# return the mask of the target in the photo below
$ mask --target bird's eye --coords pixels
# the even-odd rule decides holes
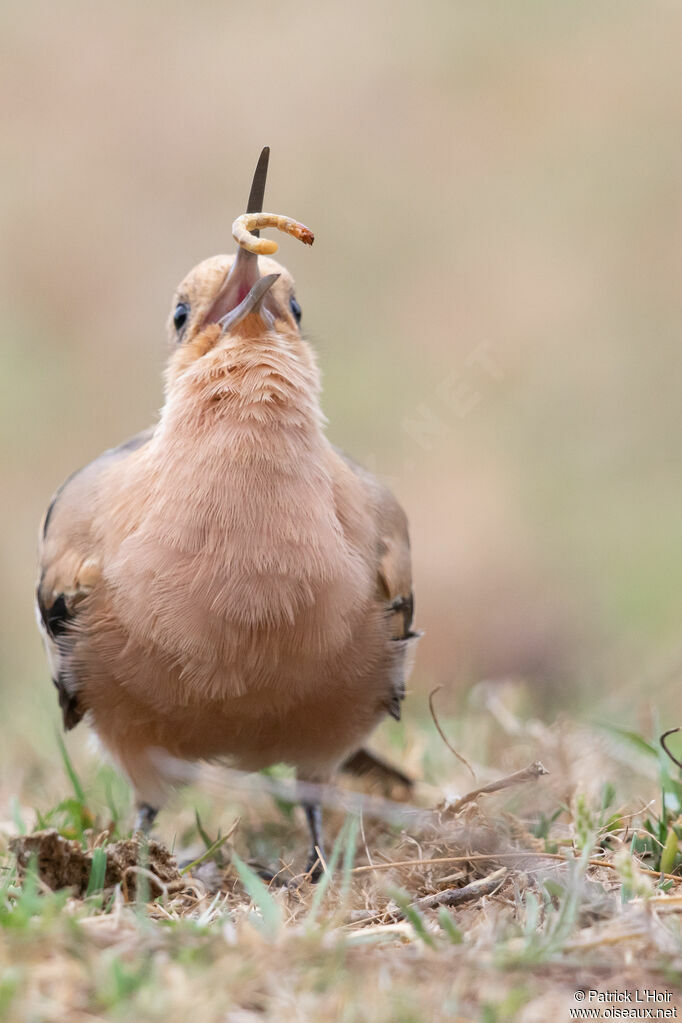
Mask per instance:
[[[189,304],[185,302],[179,302],[175,309],[173,317],[173,322],[177,333],[179,334],[186,324],[190,310]]]
[[[299,325],[301,321],[302,312],[301,307],[296,298],[292,296],[290,300],[290,307],[293,317]]]

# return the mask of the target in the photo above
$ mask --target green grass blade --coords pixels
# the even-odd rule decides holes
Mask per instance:
[[[457,925],[452,914],[445,906],[440,906],[438,914],[438,921],[442,929],[452,944],[462,944],[464,940],[463,934]]]
[[[277,936],[282,924],[282,914],[279,906],[263,882],[248,865],[241,860],[233,850],[232,861],[246,891],[260,915],[260,921],[259,928],[264,935],[272,940]]]
[[[204,843],[206,849],[209,849],[214,844],[210,837],[203,827],[200,817],[198,809],[195,808],[195,822],[198,833]]]
[[[664,873],[671,873],[675,866],[679,845],[677,835],[672,825],[669,830],[661,856],[660,863],[660,870]]]
[[[411,903],[411,899],[408,893],[402,889],[397,888],[393,888],[389,890],[391,897],[401,910],[405,918],[411,925],[417,936],[427,945],[433,948],[436,944],[433,937],[429,932],[422,914]]]
[[[219,835],[213,842],[209,842],[206,849],[194,860],[182,868],[180,872],[184,875],[211,858],[227,843],[234,833],[239,822],[237,819],[224,836]]]
[[[345,838],[343,853],[342,878],[341,886],[340,901],[342,906],[345,904],[351,884],[352,876],[352,870],[355,858],[357,838],[360,824],[360,820],[358,814],[351,814],[348,819],[348,826]]]
[[[98,847],[93,852],[91,870],[86,893],[86,897],[100,892],[104,886],[107,863],[106,850],[102,847]]]
[[[72,762],[61,734],[57,731],[56,736],[62,760],[67,774],[71,782],[76,797],[84,806],[86,801],[85,793]]]
[[[597,727],[602,729],[644,755],[652,756],[657,759],[659,758],[659,751],[654,745],[648,742],[640,735],[633,731],[621,728],[606,722],[596,722]]]

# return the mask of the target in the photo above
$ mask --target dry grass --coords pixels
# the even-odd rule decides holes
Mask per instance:
[[[327,809],[328,833],[336,836],[323,880],[315,887],[297,872],[302,861],[303,830],[294,851],[282,853],[296,828],[285,800],[287,780],[266,778],[252,786],[241,808],[242,819],[227,841],[211,841],[218,815],[226,811],[219,770],[212,767],[165,821],[178,826],[177,858],[194,862],[176,875],[158,846],[151,846],[133,869],[126,859],[121,877],[91,868],[90,894],[51,891],[29,866],[18,874],[9,855],[5,861],[0,960],[4,967],[0,1001],[6,1019],[216,1021],[297,1020],[479,1020],[483,1021],[568,1019],[576,988],[668,990],[673,1007],[682,967],[682,885],[675,852],[665,881],[652,842],[633,855],[633,837],[661,816],[655,760],[643,740],[618,738],[565,721],[553,727],[520,720],[496,697],[485,706],[485,718],[505,716],[505,763],[518,769],[531,751],[550,770],[520,772],[522,782],[467,801],[460,796],[504,775],[497,765],[481,766],[466,748],[479,778],[476,786],[442,743],[439,769],[462,787],[445,795],[435,786],[420,783],[410,808],[376,796],[352,795],[357,812],[347,813],[349,796]],[[98,805],[97,784],[86,792],[74,771],[75,797],[49,820],[74,842],[79,857],[104,849],[110,863],[128,857],[131,843],[117,838],[122,822]],[[268,887],[244,861],[251,851],[280,874]],[[407,738],[407,761],[433,729],[425,724]],[[17,810],[15,823],[3,825],[5,841],[27,824],[28,810]],[[191,805],[200,799],[208,824],[191,822]],[[668,801],[675,784],[663,769]],[[160,855],[164,881],[154,881]],[[39,874],[49,877],[43,857]],[[639,741],[642,757],[632,756]]]

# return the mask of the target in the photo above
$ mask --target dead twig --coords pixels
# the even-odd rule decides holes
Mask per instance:
[[[455,814],[459,812],[463,807],[476,800],[480,795],[489,794],[514,786],[536,780],[541,777],[550,774],[540,761],[536,761],[524,769],[515,772],[499,780],[473,790],[463,796],[453,804],[447,808],[448,812]]]
[[[499,889],[507,874],[507,867],[501,867],[483,879],[476,880],[459,888],[451,888],[442,890],[431,895],[422,897],[410,903],[408,907],[419,911],[447,906],[455,906],[474,901]],[[390,906],[378,911],[354,923],[355,928],[370,928],[389,914],[394,922],[405,920],[405,911],[396,906]]]
[[[448,888],[427,896],[422,897],[413,902],[412,906],[419,910],[433,909],[443,906],[451,907],[474,901],[499,889],[507,874],[507,867],[501,867],[483,879],[475,880],[459,888]]]
[[[447,747],[453,754],[470,772],[475,783],[478,780],[475,772],[467,759],[452,746],[445,734],[438,720],[434,706],[434,697],[443,687],[439,685],[431,691],[428,698],[430,711],[433,722],[442,740]]]
[[[135,875],[146,878],[150,883],[150,895],[152,899],[157,899],[161,894],[165,900],[169,895],[168,886],[151,870],[145,867],[138,865],[129,865],[124,870],[121,877],[121,885],[126,903],[132,901],[132,895],[128,883],[129,874]],[[153,892],[154,887],[160,889],[160,892]]]
[[[665,752],[671,760],[678,768],[682,769],[682,762],[673,755],[666,743],[666,739],[671,735],[679,732],[681,727],[677,726],[666,731],[660,736],[660,744]]]

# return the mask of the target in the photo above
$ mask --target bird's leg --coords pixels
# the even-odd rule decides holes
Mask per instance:
[[[148,835],[158,814],[158,809],[145,802],[138,802],[136,806],[136,815],[134,828],[134,832],[140,832],[144,835]]]
[[[312,846],[308,862],[306,866],[306,872],[311,874],[311,882],[316,883],[320,878],[324,869],[322,862],[324,855],[322,839],[322,815],[320,803],[314,803],[303,801],[302,805],[306,816],[312,842]]]

